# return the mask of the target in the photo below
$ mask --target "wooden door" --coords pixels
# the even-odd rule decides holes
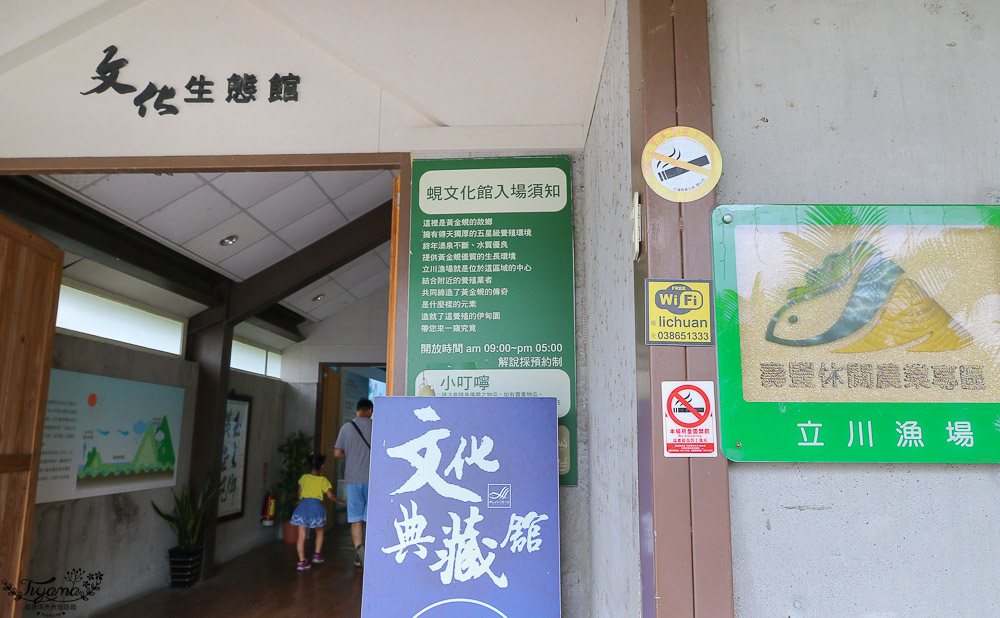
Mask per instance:
[[[341,424],[341,375],[338,369],[326,366],[323,371],[322,398],[322,404],[321,444],[322,452],[327,458],[326,463],[325,474],[333,486],[336,494],[340,462],[333,457],[334,448]],[[335,524],[335,509],[336,505],[328,501],[323,501],[327,511],[327,528]]]
[[[0,497],[0,577],[16,586],[27,575],[29,547],[53,344],[63,253],[61,249],[0,216]],[[0,616],[20,616],[23,603],[4,593],[0,602]]]

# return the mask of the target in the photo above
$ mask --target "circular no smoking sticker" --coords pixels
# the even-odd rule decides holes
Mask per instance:
[[[704,133],[694,128],[678,126],[665,129],[659,132],[649,140],[643,150],[641,164],[643,175],[650,188],[663,198],[676,202],[687,202],[699,199],[714,189],[721,175],[722,164],[720,151],[712,139]]]
[[[710,417],[711,409],[709,397],[701,388],[689,384],[687,385],[679,386],[671,391],[666,402],[667,413],[672,421],[682,427],[689,428],[699,427]]]

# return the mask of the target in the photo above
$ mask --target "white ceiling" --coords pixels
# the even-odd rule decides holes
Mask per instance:
[[[509,0],[502,2],[435,0],[408,3],[389,0],[330,2],[299,0],[0,0],[0,110],[0,157],[133,156],[270,153],[579,150],[585,145],[616,0]],[[208,106],[184,103],[184,85],[192,75],[205,74],[225,96],[225,78],[236,70],[262,74],[290,71],[302,77],[298,102],[269,105],[266,100],[240,106],[218,101]],[[83,96],[107,45],[114,44],[128,64],[119,75],[124,83],[169,85],[177,90],[177,116],[139,119],[131,98],[109,93]]]
[[[152,174],[60,175],[43,178],[49,184],[235,281],[246,279],[392,199],[393,173],[385,170],[364,171],[284,172],[156,175]],[[389,242],[282,302],[282,304],[315,321],[320,321],[389,282]],[[124,287],[123,276],[85,259],[66,268],[65,276],[100,287],[102,280],[120,290]],[[177,303],[165,298],[159,301],[136,299],[189,316],[201,309],[197,302]],[[219,242],[232,234],[239,238],[233,245],[224,245]]]

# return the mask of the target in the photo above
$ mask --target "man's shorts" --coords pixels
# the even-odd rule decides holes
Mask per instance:
[[[347,519],[349,523],[367,520],[368,490],[368,483],[361,483],[359,484],[347,484],[346,488],[347,500]]]

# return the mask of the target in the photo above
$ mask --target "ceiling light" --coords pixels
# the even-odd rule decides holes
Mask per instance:
[[[230,246],[236,243],[239,239],[238,235],[230,235],[218,241],[221,246]]]
[[[312,298],[312,301],[317,302],[325,298],[325,294],[324,293],[320,293]]]

